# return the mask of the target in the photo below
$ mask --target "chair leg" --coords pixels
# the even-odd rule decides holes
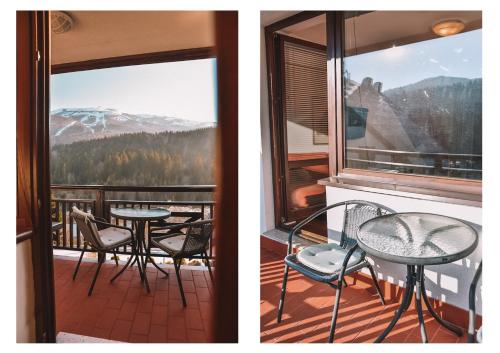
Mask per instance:
[[[280,323],[282,319],[282,315],[284,304],[288,276],[289,266],[285,264],[285,268],[283,280],[282,284],[281,295],[278,309],[277,322]]]
[[[339,307],[340,302],[340,298],[343,284],[343,278],[342,277],[342,281],[338,280],[338,287],[336,290],[336,295],[331,324],[330,329],[329,339],[328,343],[333,343],[334,339],[335,330]]]
[[[85,251],[85,249],[82,249],[79,259],[79,260],[76,267],[72,277],[73,281],[76,279],[77,274],[79,270],[80,265]]]
[[[182,284],[180,273],[180,268],[182,259],[178,260],[178,265],[176,260],[174,260],[174,266],[178,283],[181,296],[184,308],[185,306],[186,308],[186,302]]]
[[[368,264],[368,268],[369,270],[373,281],[379,297],[381,301],[383,306],[385,306],[385,302],[384,297],[379,286],[378,281],[375,274],[372,266],[370,265],[372,264]]]
[[[119,265],[118,260],[116,253],[116,250],[113,250],[113,254],[116,266],[117,266]]]
[[[122,269],[110,279],[110,283],[111,283],[123,273],[130,264],[132,260],[135,256],[133,255],[131,255],[126,263]]]
[[[103,264],[105,260],[105,256],[102,256],[98,263],[98,266],[96,271],[92,282],[88,292],[88,296],[91,296],[95,284],[99,273],[102,265]]]
[[[206,251],[201,255],[204,256],[206,264],[208,268],[209,274],[212,282],[214,281],[213,274],[212,274],[210,262],[207,252]]]

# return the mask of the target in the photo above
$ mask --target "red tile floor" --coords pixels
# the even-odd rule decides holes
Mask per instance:
[[[277,325],[276,318],[283,272],[283,257],[265,248],[261,248],[261,341],[270,343],[285,342],[327,342],[335,294],[335,290],[324,284],[310,280],[294,271],[290,271],[288,282],[282,322]],[[342,293],[336,332],[335,342],[373,342],[389,323],[399,305],[396,301],[387,302],[384,309],[369,278],[358,276],[353,286],[353,277],[347,277],[348,287],[343,289]],[[418,320],[414,307],[408,310],[383,342],[404,343],[421,342]],[[466,342],[466,335],[458,337],[440,326],[429,314],[425,312],[426,331],[430,342],[436,343],[440,342],[449,343]],[[395,297],[401,298],[401,290]]]
[[[96,268],[95,262],[83,262],[75,282],[71,278],[77,261],[72,260],[54,259],[56,305],[56,330],[83,335],[127,342],[208,342],[211,320],[211,303],[213,287],[207,270],[181,269],[181,274],[188,307],[183,308],[175,273],[173,267],[168,269],[170,275],[167,279],[153,267],[146,269],[151,291],[149,295],[141,284],[139,274],[136,266],[132,269],[128,269],[111,285],[108,280],[122,267],[109,261],[103,265],[91,297],[86,295]]]

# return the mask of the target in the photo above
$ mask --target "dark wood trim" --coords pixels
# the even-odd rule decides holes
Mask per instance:
[[[195,48],[158,52],[139,54],[90,60],[77,62],[58,64],[52,65],[52,74],[57,74],[89,70],[127,66],[171,62],[203,59],[215,57],[215,51],[213,47],[202,47],[200,48]]]
[[[217,129],[218,135],[217,162],[217,182],[215,222],[215,257],[215,294],[212,319],[213,335],[213,342],[220,343],[238,343],[238,337],[238,11],[216,11],[215,16],[215,29],[217,60],[217,78],[218,120]]]
[[[106,191],[120,191],[143,192],[215,192],[216,186],[214,185],[179,185],[157,186],[117,186],[95,185],[52,185],[50,189],[57,190],[86,190],[95,191],[99,190]]]
[[[300,22],[302,22],[312,18],[316,17],[325,13],[325,11],[303,11],[301,12],[286,18],[273,23],[265,27],[265,31],[272,33]]]
[[[32,49],[34,72],[33,80],[35,91],[33,103],[35,107],[31,128],[33,132],[33,184],[34,188],[33,207],[33,228],[36,235],[32,239],[32,254],[35,300],[36,342],[55,342],[55,300],[54,287],[52,242],[50,210],[49,137],[49,107],[50,97],[49,93],[50,73],[50,16],[48,10],[31,12],[33,20],[33,31],[34,45]]]
[[[33,235],[33,231],[30,230],[16,235],[16,244],[18,244],[27,240],[32,239]]]
[[[336,58],[337,52],[336,43],[339,43],[336,37],[335,22],[335,12],[330,11],[326,13],[327,59],[327,68],[328,114],[329,157],[329,169],[330,175],[337,175],[338,169],[338,164],[336,140],[329,137],[336,136],[339,127],[337,126],[338,120],[336,119],[338,98],[336,94],[337,90],[337,71],[336,67],[337,63]]]
[[[269,117],[270,121],[270,132],[272,172],[274,207],[275,224],[279,226],[282,220],[285,216],[282,211],[284,206],[283,195],[280,184],[281,179],[284,177],[281,172],[282,168],[281,164],[282,160],[279,153],[281,140],[280,135],[280,123],[281,113],[280,103],[281,99],[280,90],[280,71],[277,67],[279,61],[276,61],[277,45],[279,41],[278,35],[271,30],[265,30],[266,57],[268,84]]]

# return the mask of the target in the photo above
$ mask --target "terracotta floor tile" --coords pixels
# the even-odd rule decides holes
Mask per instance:
[[[151,325],[149,335],[149,342],[154,343],[162,343],[167,341],[167,327],[162,325]]]
[[[109,339],[114,340],[121,341],[125,342],[128,341],[130,332],[132,325],[132,321],[116,320],[114,325],[111,331]]]
[[[187,338],[190,343],[202,343],[207,342],[207,338],[205,332],[201,330],[197,330],[189,329],[187,331]]]
[[[283,274],[283,257],[264,248],[261,249],[261,342],[306,342],[325,343],[328,339],[335,291],[321,283],[310,280],[294,271],[289,272],[287,291],[282,319],[279,325],[276,320],[277,311]],[[394,316],[394,312],[400,304],[396,301],[387,302],[385,308],[380,302],[370,278],[366,278],[360,274],[355,277],[347,277],[348,287],[343,289],[340,304],[335,335],[335,342],[373,342],[387,326]],[[403,315],[384,342],[421,342],[417,315],[412,305]],[[458,342],[462,340],[442,327],[428,314],[424,314],[427,333],[430,342]],[[388,287],[385,297],[390,298],[389,294],[400,299],[403,291],[392,292],[392,288]],[[206,292],[197,290],[197,294],[203,296]],[[200,311],[203,317],[204,308],[200,306]]]
[[[120,268],[110,262],[103,265],[92,296],[88,297],[87,292],[96,268],[95,262],[83,262],[75,282],[71,277],[77,261],[70,260],[54,259],[54,272],[56,296],[56,320],[57,330],[90,336],[101,337],[126,342],[206,342],[207,335],[204,329],[212,324],[210,314],[212,294],[203,271],[184,269],[181,272],[186,291],[187,307],[183,308],[175,273],[172,268],[167,268],[171,277],[165,278],[154,268],[148,268],[148,279],[150,283],[151,292],[147,293],[141,282],[137,268],[128,269],[112,284],[108,281]],[[187,330],[187,326],[196,328]],[[201,292],[198,296],[198,288]]]
[[[129,342],[132,343],[149,343],[149,336],[145,335],[136,334],[132,333],[131,335],[130,333]]]
[[[144,335],[148,335],[151,322],[151,314],[147,313],[143,313],[137,312],[133,321],[133,323],[131,333],[136,334]]]

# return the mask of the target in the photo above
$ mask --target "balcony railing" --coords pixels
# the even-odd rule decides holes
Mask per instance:
[[[390,170],[401,173],[414,173],[430,175],[457,177],[469,179],[481,179],[482,173],[482,154],[435,153],[416,152],[367,148],[351,147],[347,147],[347,160],[349,168],[370,169],[377,169]]]
[[[176,222],[191,221],[213,218],[215,202],[213,201],[214,197],[215,186],[209,185],[163,186],[159,187],[139,186],[113,186],[91,185],[52,185],[52,222],[62,222],[62,227],[53,232],[53,248],[67,250],[81,250],[84,246],[83,236],[70,215],[73,205],[85,211],[91,211],[94,215],[104,218],[114,224],[127,226],[134,229],[134,224],[130,221],[120,220],[110,216],[110,208],[132,207],[141,209],[146,208],[167,207],[171,212],[169,223],[172,219]],[[130,255],[132,249],[128,246],[124,246],[116,253]],[[116,197],[117,193],[120,196],[132,193],[135,199],[121,199]],[[166,257],[165,253],[152,249],[152,255]],[[212,238],[210,239],[208,255],[213,258]],[[194,195],[197,195],[196,200],[186,200]],[[167,197],[173,193],[177,197]],[[79,194],[78,198],[73,196]],[[137,200],[146,198],[148,200]]]

